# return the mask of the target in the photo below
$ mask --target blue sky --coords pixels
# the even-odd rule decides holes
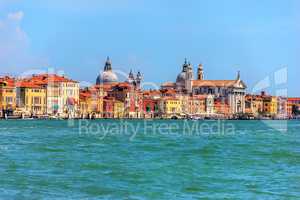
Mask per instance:
[[[204,64],[205,78],[210,79],[235,79],[236,71],[240,70],[242,78],[248,85],[248,91],[253,91],[257,84],[269,77],[270,83],[269,91],[274,94],[278,89],[288,88],[288,96],[300,96],[299,82],[297,78],[300,71],[300,15],[299,10],[300,4],[298,0],[275,1],[271,0],[254,0],[250,1],[232,0],[199,0],[181,1],[177,0],[167,1],[153,0],[149,1],[141,0],[84,0],[45,0],[41,1],[31,0],[0,0],[0,74],[11,74],[15,75],[32,70],[45,70],[49,67],[64,71],[71,78],[82,81],[94,82],[99,71],[103,69],[103,64],[107,56],[111,57],[115,69],[128,72],[131,68],[135,71],[140,70],[144,75],[144,80],[159,83],[166,81],[174,81],[186,56],[195,67],[200,63]],[[288,74],[288,83],[282,82],[277,86],[273,73],[287,66]]]

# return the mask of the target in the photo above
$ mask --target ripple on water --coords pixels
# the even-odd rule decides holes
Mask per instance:
[[[300,199],[300,181],[299,177],[300,165],[300,135],[298,130],[299,122],[288,122],[289,128],[287,134],[282,134],[263,123],[252,121],[230,121],[238,131],[243,131],[243,134],[227,135],[221,135],[209,137],[197,137],[182,135],[138,134],[134,140],[130,141],[126,135],[112,135],[102,140],[90,135],[80,135],[77,128],[67,126],[67,121],[10,121],[4,122],[0,121],[0,145],[7,147],[0,152],[0,199],[29,199],[33,198],[40,199],[94,199],[231,199]],[[183,122],[172,121],[169,123],[178,123],[183,127]]]

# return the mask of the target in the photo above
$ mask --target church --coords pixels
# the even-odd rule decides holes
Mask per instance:
[[[245,96],[247,87],[240,77],[240,72],[238,72],[237,77],[231,80],[206,80],[204,77],[204,71],[202,63],[198,65],[197,73],[197,77],[195,80],[193,72],[193,68],[190,62],[188,62],[185,58],[185,62],[182,66],[182,71],[178,75],[175,83],[166,83],[162,85],[162,89],[171,89],[169,88],[175,89],[178,93],[188,95],[213,95],[215,99],[229,105],[231,115],[232,114],[245,113]]]

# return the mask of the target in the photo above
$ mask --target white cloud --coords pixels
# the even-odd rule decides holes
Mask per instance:
[[[5,19],[0,20],[0,56],[1,64],[5,61],[9,59],[15,54],[15,56],[22,50],[26,48],[28,45],[28,38],[26,34],[22,29],[20,25],[23,17],[23,13],[21,12],[18,12],[14,13],[9,13]]]
[[[2,19],[0,19],[0,73],[18,73],[28,69],[30,67],[45,63],[33,56],[30,51],[30,40],[27,34],[22,28],[21,24],[25,14],[21,11],[9,13]]]

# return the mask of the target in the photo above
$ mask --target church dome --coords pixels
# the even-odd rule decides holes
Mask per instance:
[[[177,75],[176,82],[184,82],[186,79],[186,72],[181,72],[178,76]]]
[[[108,58],[110,57],[108,57],[105,64],[104,71],[100,73],[101,74],[97,77],[96,82],[96,84],[102,84],[109,83],[118,82],[118,78],[116,74],[113,72],[110,59]]]
[[[186,80],[186,72],[182,72],[177,76],[176,80],[176,84],[179,85],[184,85]]]
[[[118,78],[116,74],[112,71],[103,71],[97,78],[96,84],[97,82],[97,84],[110,83],[117,82],[118,80]]]

